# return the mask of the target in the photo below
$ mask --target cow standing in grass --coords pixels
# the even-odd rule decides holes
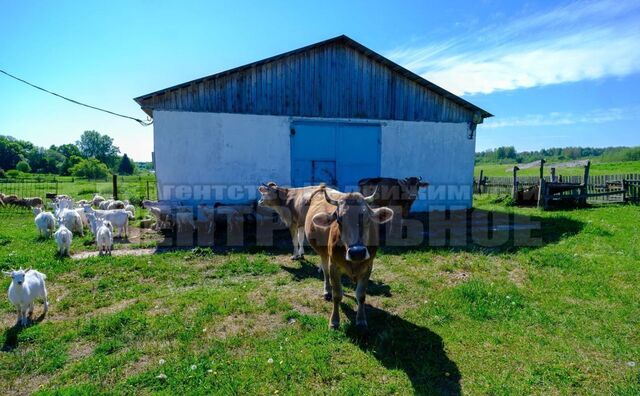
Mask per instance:
[[[309,201],[311,197],[321,186],[313,186],[297,188],[287,188],[281,187],[272,181],[259,187],[261,198],[258,203],[261,206],[268,207],[277,212],[281,220],[289,229],[291,235],[293,247],[293,253],[292,260],[300,260],[304,259],[304,239],[305,235],[304,230],[306,217],[309,206]],[[326,189],[331,194],[339,192],[336,190]]]
[[[400,208],[401,218],[407,218],[414,202],[418,196],[419,189],[428,187],[428,183],[422,181],[422,177],[409,177],[402,179],[378,177],[376,178],[370,178],[359,180],[359,186],[360,192],[364,195],[369,195],[377,191],[372,204],[379,207],[385,207]]]
[[[313,249],[320,255],[325,279],[325,297],[333,300],[333,309],[330,320],[330,328],[337,329],[340,323],[339,311],[342,295],[341,277],[346,274],[356,285],[356,297],[358,304],[356,319],[356,327],[366,330],[365,299],[366,291],[379,241],[378,226],[393,219],[393,211],[386,207],[374,209],[368,205],[373,201],[375,193],[366,197],[357,192],[342,194],[336,199],[331,197],[322,186],[312,197],[305,224],[305,233]]]

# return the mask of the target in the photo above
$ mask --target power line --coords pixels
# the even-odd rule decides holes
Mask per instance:
[[[72,99],[48,90],[24,80],[9,73],[1,69],[0,68],[0,72],[14,79],[19,81],[32,87],[68,101],[72,103],[103,112],[116,116],[133,120],[137,122],[143,126],[149,126],[154,122],[149,118],[148,121],[144,121],[137,118],[117,113],[104,109],[86,104]]]

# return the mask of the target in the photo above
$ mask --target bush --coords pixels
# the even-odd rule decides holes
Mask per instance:
[[[109,173],[109,169],[105,164],[94,158],[90,158],[88,159],[84,159],[69,169],[72,176],[83,177],[90,179],[103,179],[107,177]]]
[[[21,174],[21,172],[15,169],[14,169],[7,171],[6,174],[9,178],[14,178],[12,179],[18,178]]]
[[[29,164],[25,161],[19,161],[16,165],[16,170],[20,172],[26,173],[30,173],[31,172],[31,168]]]

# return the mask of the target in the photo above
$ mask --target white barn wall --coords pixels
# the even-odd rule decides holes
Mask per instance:
[[[275,181],[283,185],[291,185],[290,124],[296,117],[217,113],[169,111],[154,110],[154,145],[159,199],[186,202],[211,201],[215,198],[226,202],[256,199],[256,187],[266,181]],[[443,209],[442,205],[470,208],[475,148],[475,139],[468,139],[469,127],[467,123],[446,123],[366,120],[358,119],[353,122],[369,122],[381,125],[381,176],[392,177],[422,176],[430,185],[428,191],[422,190],[419,199],[414,203],[413,211]],[[207,197],[207,186],[235,186],[235,200],[225,192],[223,200],[212,190]],[[349,120],[325,119],[331,121],[349,122]]]
[[[240,188],[244,188],[247,198],[254,199],[256,195],[255,188],[263,182],[273,180],[285,184],[290,184],[290,156],[289,117],[235,114],[164,111],[155,110],[154,115],[154,146],[159,199],[177,201],[210,201],[214,199],[199,199],[199,191],[194,189],[209,186],[239,186],[226,192],[237,193],[237,200],[242,200]],[[189,199],[183,190],[190,190],[195,196]],[[177,192],[175,186],[187,186]],[[225,201],[231,202],[236,200],[226,197]]]
[[[381,176],[401,178],[409,176],[422,176],[424,181],[430,184],[429,189],[420,189],[420,195],[412,207],[412,211],[442,210],[444,206],[450,206],[470,208],[472,204],[473,173],[475,156],[475,133],[473,139],[469,139],[469,125],[464,123],[409,122],[401,121],[387,121],[382,125],[381,138]]]

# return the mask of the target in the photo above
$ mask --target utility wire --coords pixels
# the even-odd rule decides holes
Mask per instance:
[[[149,117],[147,121],[141,120],[137,118],[117,113],[104,109],[86,104],[69,98],[48,90],[24,80],[9,73],[1,69],[0,68],[0,72],[14,79],[19,81],[32,87],[63,99],[75,104],[79,105],[96,110],[100,111],[116,116],[133,120],[137,122],[143,126],[150,126],[153,122]]]

